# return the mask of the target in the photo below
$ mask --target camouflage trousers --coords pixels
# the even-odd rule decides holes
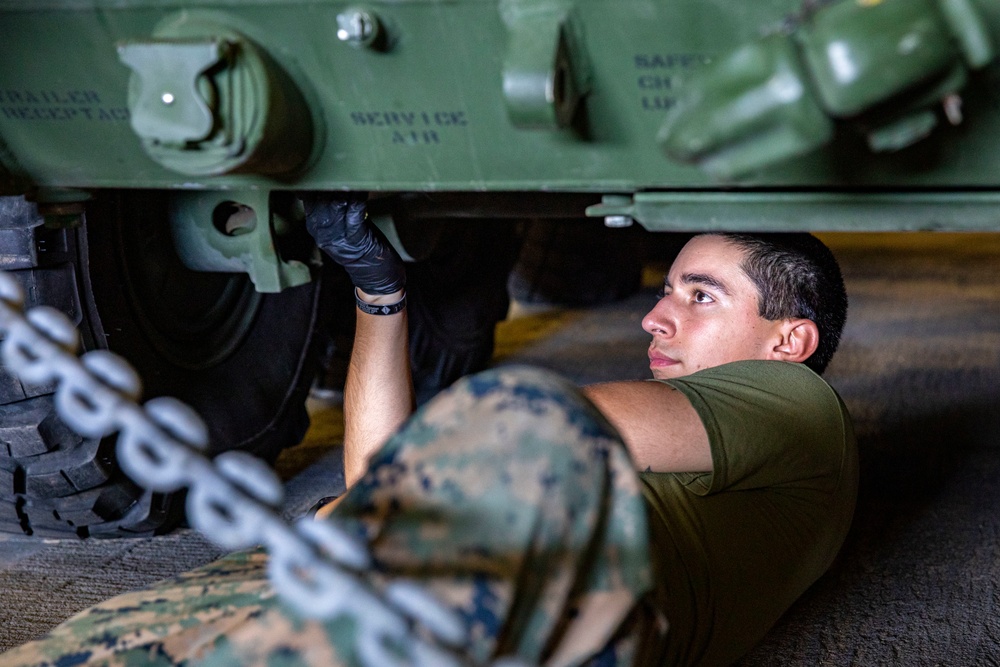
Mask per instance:
[[[335,513],[336,519],[369,541],[377,566],[367,575],[374,586],[395,575],[417,580],[464,617],[471,634],[466,656],[473,663],[513,654],[530,663],[557,665],[641,665],[635,651],[650,638],[640,599],[651,586],[645,508],[631,461],[613,428],[571,385],[543,371],[521,368],[495,370],[466,378],[422,408],[372,460],[368,474],[352,488]],[[260,550],[237,553],[144,590],[121,595],[79,613],[42,638],[0,656],[2,665],[65,665],[104,664],[355,665],[353,622],[349,615],[325,621],[303,619],[283,604],[263,573],[267,556]]]

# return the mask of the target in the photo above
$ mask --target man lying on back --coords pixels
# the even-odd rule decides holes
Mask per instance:
[[[670,624],[664,647],[641,649],[655,661],[636,664],[729,664],[757,642],[796,598],[829,567],[849,528],[857,490],[857,452],[849,416],[840,398],[820,377],[836,349],[846,319],[847,299],[837,262],[821,241],[807,234],[706,234],[693,237],[673,262],[657,302],[641,323],[652,338],[647,354],[655,381],[612,382],[584,387],[582,391],[616,429],[637,471],[649,518],[650,560],[656,586],[645,601]],[[362,203],[324,202],[311,211],[310,228],[320,245],[348,269],[358,288],[359,317],[345,407],[345,464],[348,483],[378,481],[385,458],[369,459],[411,414],[407,365],[404,272],[393,251],[365,223]],[[369,314],[372,306],[389,308],[391,315]]]

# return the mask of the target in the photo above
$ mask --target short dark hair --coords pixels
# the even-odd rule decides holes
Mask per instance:
[[[770,321],[791,318],[804,318],[815,322],[819,332],[818,348],[803,364],[820,374],[825,370],[838,346],[846,319],[848,303],[845,287],[838,263],[829,248],[813,235],[805,233],[720,233],[722,237],[742,249],[745,254],[740,267],[758,289],[758,310],[761,317]]]

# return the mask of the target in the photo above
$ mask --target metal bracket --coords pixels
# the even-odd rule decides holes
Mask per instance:
[[[289,223],[272,210],[269,191],[213,192],[180,192],[172,197],[169,213],[176,249],[184,264],[193,270],[238,273],[247,273],[258,292],[271,293],[310,282],[311,278],[310,268],[301,262],[283,260],[278,252],[276,242],[277,230],[287,227]]]
[[[996,229],[996,211],[1000,206],[1000,192],[799,192],[709,191],[642,192],[631,195],[606,195],[601,203],[586,208],[587,217],[621,217],[635,220],[649,231],[705,232],[710,231],[751,232],[788,232],[795,231],[828,232],[941,231],[988,231]]]
[[[219,63],[228,51],[228,44],[218,40],[183,41],[179,40],[155,40],[142,43],[135,42],[118,45],[119,59],[134,71],[138,79],[137,93],[131,109],[131,125],[139,136],[165,145],[178,146],[207,139],[214,126],[214,102],[206,99],[199,85],[199,80],[205,71]]]
[[[161,165],[180,174],[200,176],[242,173],[289,175],[299,169],[311,154],[313,138],[313,116],[298,87],[275,59],[248,37],[232,27],[225,15],[184,9],[160,22],[149,38],[126,42],[118,47],[120,60],[134,71],[129,81],[128,102],[133,127],[149,157]]]
[[[787,33],[774,33],[725,55],[687,81],[681,95],[660,129],[659,140],[666,153],[678,161],[694,163],[719,179],[732,179],[810,151],[833,140],[835,119],[855,125],[868,135],[869,145],[875,151],[895,151],[910,145],[928,135],[937,123],[938,105],[944,100],[949,123],[958,124],[962,116],[956,109],[959,91],[966,85],[968,71],[985,66],[996,56],[988,25],[973,0],[879,0],[862,2],[839,2],[822,5]]]
[[[579,26],[572,18],[571,7],[561,1],[508,0],[501,2],[500,10],[508,29],[509,37],[503,69],[503,92],[509,119],[517,127],[527,129],[555,129],[568,127],[582,98],[589,90],[589,71],[580,45]]]

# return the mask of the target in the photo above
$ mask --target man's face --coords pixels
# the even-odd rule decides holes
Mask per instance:
[[[643,329],[653,336],[649,349],[650,366],[654,379],[667,379],[685,376],[699,370],[738,360],[772,358],[773,347],[780,341],[780,321],[771,322],[758,315],[758,291],[740,267],[744,251],[719,236],[696,236],[686,244],[674,262],[666,278],[662,297],[643,320]]]

